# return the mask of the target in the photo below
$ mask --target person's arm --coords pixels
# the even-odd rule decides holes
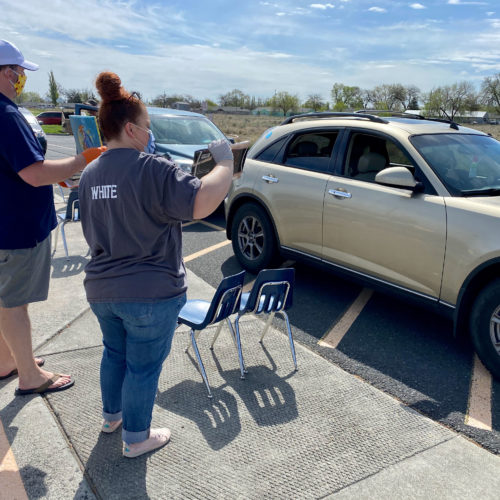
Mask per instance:
[[[34,187],[38,187],[46,185],[50,185],[67,179],[76,173],[84,169],[86,165],[99,156],[106,148],[101,146],[100,148],[89,148],[82,153],[72,157],[55,160],[46,160],[37,162],[30,165],[19,171],[18,174],[24,181]]]
[[[201,185],[195,197],[193,212],[193,219],[201,219],[211,214],[220,204],[224,199],[228,191],[231,184],[234,166],[233,165],[233,156],[229,142],[222,140],[214,141],[207,146],[217,165],[206,175],[201,180]]]

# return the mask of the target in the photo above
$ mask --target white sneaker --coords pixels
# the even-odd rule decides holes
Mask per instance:
[[[129,458],[134,458],[159,448],[167,444],[170,439],[171,432],[168,428],[150,429],[150,437],[146,440],[139,443],[128,444],[124,443],[123,448],[123,456]]]
[[[104,420],[102,426],[101,431],[105,433],[112,433],[121,425],[122,421],[122,419],[120,419],[116,421],[110,421]]]

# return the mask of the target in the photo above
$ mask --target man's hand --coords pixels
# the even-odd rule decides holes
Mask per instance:
[[[85,150],[81,153],[85,159],[86,164],[88,164],[100,156],[103,152],[107,150],[107,146],[100,146],[102,147],[89,148]]]
[[[234,160],[232,151],[228,141],[226,140],[221,139],[210,142],[207,147],[215,161],[218,164],[224,161],[232,161]]]

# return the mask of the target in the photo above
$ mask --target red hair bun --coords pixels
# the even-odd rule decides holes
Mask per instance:
[[[130,98],[130,93],[123,88],[121,84],[121,81],[118,75],[112,72],[103,72],[98,75],[95,84],[98,92],[101,97],[103,102],[107,102]]]

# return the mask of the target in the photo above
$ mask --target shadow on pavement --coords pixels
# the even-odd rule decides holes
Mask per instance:
[[[84,270],[85,266],[89,260],[81,256],[70,256],[68,260],[66,257],[60,257],[52,259],[52,273],[51,278],[56,279],[80,274]]]
[[[121,430],[111,434],[99,433],[98,439],[94,446],[86,463],[84,473],[86,480],[95,493],[97,489],[98,498],[120,498],[149,499],[146,481],[148,458],[152,455],[149,453],[133,459],[123,459],[122,454],[122,447]],[[86,482],[82,481],[79,488],[75,494],[74,500],[88,499]]]

